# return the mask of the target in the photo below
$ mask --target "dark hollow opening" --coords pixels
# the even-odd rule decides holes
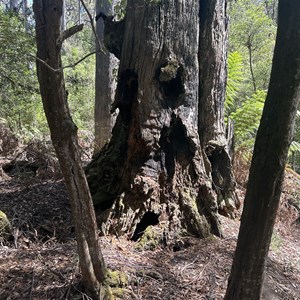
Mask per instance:
[[[177,72],[176,77],[168,81],[163,81],[159,80],[159,82],[160,88],[164,96],[165,100],[165,105],[170,108],[175,109],[182,105],[184,101],[184,97],[183,96],[185,92],[184,84],[183,79],[183,70],[180,66]],[[159,78],[159,71],[158,73],[157,78]]]
[[[159,222],[158,217],[159,219],[159,215],[153,212],[149,211],[147,211],[144,215],[141,220],[137,225],[134,233],[131,239],[131,240],[136,241],[141,237],[148,226],[153,225],[157,225]]]
[[[117,90],[115,107],[114,107],[113,111],[117,108],[119,108],[122,119],[125,124],[129,124],[130,120],[131,120],[133,104],[134,104],[137,98],[138,84],[138,77],[136,73],[132,70],[128,69],[124,71],[123,71],[119,78]]]
[[[184,86],[181,77],[181,73],[183,72],[178,72],[177,76],[173,79],[167,82],[161,82],[162,87],[164,92],[166,96],[174,99],[178,97],[179,95],[184,93]]]
[[[179,240],[175,241],[175,242],[172,248],[173,252],[178,252],[183,250],[191,246],[191,243],[188,241]]]
[[[163,159],[167,172],[169,178],[173,178],[175,171],[175,161],[179,162],[184,168],[190,165],[191,161],[195,154],[196,149],[191,140],[187,136],[186,129],[181,119],[173,115],[171,123],[169,128],[165,127],[161,133],[161,138],[159,143],[164,153]],[[190,174],[194,176],[192,177],[197,176],[194,174]]]

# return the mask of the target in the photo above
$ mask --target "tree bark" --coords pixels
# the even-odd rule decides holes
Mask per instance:
[[[300,86],[300,46],[299,42],[300,36],[300,8],[298,0],[279,0],[278,28],[269,89],[256,139],[243,212],[237,246],[230,275],[225,299],[252,300],[260,299],[262,290],[264,269],[272,234],[274,224],[279,203],[286,159],[289,146],[292,140],[296,113],[299,104]]]
[[[96,57],[95,91],[95,109],[94,113],[95,117],[95,154],[111,139],[111,133],[115,119],[111,114],[110,109],[115,95],[116,83],[116,76],[113,72],[117,72],[118,64],[118,60],[114,55],[109,53],[105,55],[101,52],[97,52]],[[108,15],[113,15],[113,5],[115,1],[111,2],[104,0],[96,1],[96,12],[102,11],[104,13]],[[96,28],[97,34],[103,46],[104,43],[104,21],[100,18],[97,22]]]
[[[252,78],[253,90],[254,94],[257,91],[256,82],[254,74],[253,65],[252,44],[250,40],[251,39],[250,36],[247,44],[247,47],[249,55],[249,65],[251,77]]]
[[[94,210],[92,200],[84,172],[81,162],[77,137],[77,128],[71,118],[68,106],[63,74],[62,70],[56,72],[37,61],[37,71],[44,108],[50,129],[51,133],[51,137],[62,171],[70,200],[75,228],[76,234],[79,257],[79,261],[84,285],[87,293],[95,299],[99,298],[100,283],[104,281],[105,275],[105,266],[100,247]],[[60,38],[61,18],[63,1],[57,0],[34,0],[34,9],[36,24],[37,57],[45,62],[54,69],[59,69],[62,67],[60,54],[61,46]]]
[[[10,0],[9,3],[9,7],[11,11],[16,11],[18,7],[18,5],[17,0]]]
[[[145,229],[149,225],[159,224],[166,242],[184,230],[201,238],[214,233],[221,236],[221,231],[218,218],[217,196],[213,188],[208,158],[202,152],[198,132],[198,110],[199,74],[198,50],[199,44],[199,1],[159,1],[129,0],[127,5],[125,27],[116,96],[113,107],[118,108],[119,112],[110,142],[91,163],[86,171],[96,207],[101,211],[100,216],[103,233],[110,232],[120,234],[126,233],[134,239],[138,234],[137,230]]]
[[[227,57],[228,21],[226,13],[226,0],[200,0],[200,10],[199,61],[199,124],[198,129],[202,148],[209,161],[212,174],[213,183],[213,187],[218,196],[218,206],[221,213],[228,216],[233,216],[235,211],[240,205],[235,189],[236,184],[232,170],[231,161],[225,132],[224,119],[224,107],[227,73]]]
[[[62,11],[61,24],[61,31],[64,31],[66,28],[66,3],[67,2],[63,1]]]

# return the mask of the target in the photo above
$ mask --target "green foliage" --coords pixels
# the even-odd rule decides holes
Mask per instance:
[[[39,134],[47,128],[38,89],[35,66],[35,59],[29,56],[30,53],[35,53],[35,41],[32,27],[28,27],[28,31],[25,30],[24,21],[21,17],[11,13],[0,9],[0,84],[1,88],[0,93],[0,117],[6,120],[9,127],[16,132],[23,133],[31,132],[35,128],[37,124],[42,124],[41,131],[35,134]]]
[[[114,7],[114,11],[117,17],[117,20],[120,20],[124,18],[125,17],[127,2],[127,0],[121,0],[117,2]]]
[[[65,74],[66,88],[68,91],[68,100],[72,116],[79,129],[93,131],[94,125],[94,97],[95,75],[95,56],[93,55],[83,61],[74,68],[68,68],[64,70]],[[94,42],[92,38],[90,30],[87,28],[73,38],[66,41],[64,45],[63,55],[62,57],[64,65],[72,65],[88,53],[94,49]]]
[[[235,142],[236,150],[242,149],[251,153],[259,123],[268,86],[269,80],[275,41],[276,25],[272,18],[267,13],[267,8],[265,2],[254,0],[238,0],[229,2],[229,14],[230,18],[229,37],[228,78],[227,82],[225,107],[226,117],[234,120],[235,138]],[[250,155],[246,154],[247,158]]]
[[[228,74],[226,91],[225,106],[226,112],[226,116],[230,115],[230,113],[236,109],[236,103],[238,92],[240,89],[243,79],[243,61],[242,57],[238,51],[235,51],[228,54]]]
[[[49,132],[39,92],[36,71],[36,64],[35,60],[36,46],[34,31],[34,25],[32,22],[25,28],[24,20],[22,16],[5,11],[0,5],[0,118],[22,139],[29,140],[33,138],[38,139],[43,139],[48,138]],[[69,102],[72,115],[79,129],[87,130],[93,132],[94,120],[93,112],[94,96],[95,56],[91,56],[79,64],[74,68],[65,69],[66,87],[69,94]],[[89,26],[85,26],[84,30],[64,42],[64,48],[62,52],[63,65],[69,65],[73,64],[90,52],[94,51],[95,47],[94,37]],[[69,7],[78,5],[77,0],[66,4]],[[73,25],[70,20],[67,25]],[[73,11],[74,16],[77,14]]]
[[[246,145],[252,148],[261,117],[262,112],[266,95],[266,91],[259,90],[255,93],[250,98],[246,99],[238,109],[229,116],[234,122],[235,135],[237,143],[237,146],[244,146]]]
[[[283,240],[281,236],[274,230],[271,238],[271,242],[270,247],[272,250],[273,251],[277,253],[280,252],[280,248],[281,248],[283,244]]]
[[[298,153],[300,153],[300,143],[296,141],[293,141],[290,146],[289,151],[289,155],[290,155],[297,152]]]
[[[300,126],[300,112],[298,109],[297,113],[295,127],[294,139],[290,146],[288,156],[288,162],[292,167],[293,169],[299,173],[300,171]]]
[[[230,2],[229,11],[230,18],[229,41],[229,52],[238,51],[243,58],[244,70],[244,80],[240,90],[241,97],[251,96],[254,91],[254,85],[256,85],[256,89],[264,90],[268,88],[269,79],[272,61],[273,51],[275,41],[276,25],[272,19],[267,15],[265,5],[262,1],[248,0],[239,0]],[[251,72],[251,67],[253,72],[253,78]]]

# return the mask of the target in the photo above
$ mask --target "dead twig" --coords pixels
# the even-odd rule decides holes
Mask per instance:
[[[60,278],[62,280],[65,282],[68,282],[68,279],[59,272],[55,270],[54,270],[50,267],[48,265],[44,264],[49,271]]]
[[[54,72],[61,72],[65,69],[70,68],[74,68],[80,63],[86,59],[90,56],[95,54],[100,51],[94,51],[89,53],[74,63],[60,68],[56,69],[52,67],[45,61],[36,56],[34,56],[30,54],[28,54],[29,56],[34,58],[39,62],[41,63],[49,69]]]
[[[208,262],[208,264],[207,262],[197,276],[188,282],[182,285],[181,287],[184,288],[199,280],[199,279],[202,275],[208,265],[210,264],[211,260],[210,258]]]

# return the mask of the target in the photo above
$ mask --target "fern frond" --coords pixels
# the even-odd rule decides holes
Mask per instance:
[[[266,96],[266,91],[262,90],[258,90],[257,92],[253,94],[251,98],[246,99],[246,100],[235,112],[231,113],[231,118],[234,122],[235,136],[237,144],[243,144],[247,143],[251,147],[254,143],[255,136],[259,125],[263,109],[264,103]]]
[[[237,51],[235,51],[228,54],[228,72],[226,89],[225,108],[227,117],[234,109],[235,105],[235,99],[240,88],[241,84],[243,80],[243,60],[241,54]]]

